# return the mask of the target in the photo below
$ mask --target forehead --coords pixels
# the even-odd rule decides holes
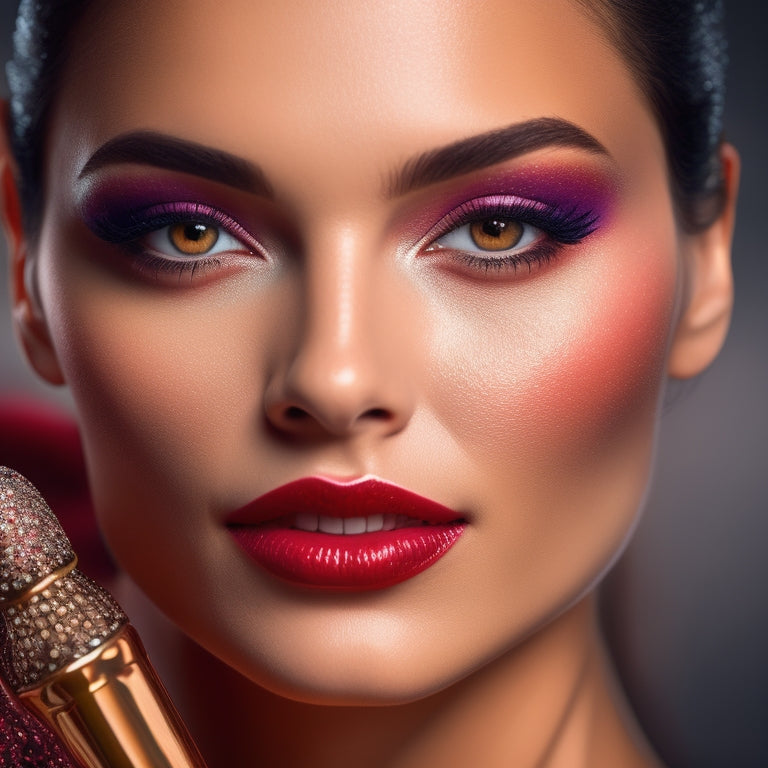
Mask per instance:
[[[94,4],[76,31],[71,58],[62,78],[61,102],[69,119],[77,114],[77,130],[96,145],[125,130],[151,129],[183,136],[248,157],[257,156],[266,169],[289,173],[300,163],[306,173],[306,155],[326,159],[338,172],[340,154],[358,169],[375,158],[398,161],[408,154],[490,129],[541,116],[560,116],[582,126],[615,151],[634,152],[626,132],[628,123],[654,131],[652,120],[630,72],[589,15],[573,0],[391,0],[382,3],[369,0],[285,0],[275,3],[240,0],[136,0]]]

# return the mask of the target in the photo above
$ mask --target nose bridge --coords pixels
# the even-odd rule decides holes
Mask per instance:
[[[349,229],[343,229],[317,241],[308,251],[305,263],[304,293],[306,305],[305,319],[301,341],[304,366],[318,367],[317,373],[322,376],[321,369],[335,381],[350,380],[357,369],[357,379],[362,373],[363,361],[359,359],[363,339],[371,335],[369,329],[371,292],[370,277],[373,267],[363,255],[363,246]]]
[[[392,274],[385,254],[380,254],[372,236],[348,226],[331,228],[314,236],[305,251],[300,282],[302,320],[288,349],[283,370],[267,393],[267,415],[278,427],[292,431],[308,429],[308,422],[335,435],[373,425],[390,430],[400,428],[410,413],[406,382],[400,378],[396,338],[386,331],[392,296],[387,296],[387,284]]]

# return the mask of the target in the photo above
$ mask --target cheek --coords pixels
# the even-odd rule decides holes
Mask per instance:
[[[501,607],[496,618],[500,642],[511,636],[510,623],[526,617],[517,627],[534,625],[555,614],[595,584],[621,550],[635,522],[649,477],[668,344],[677,299],[677,261],[674,234],[632,241],[626,232],[564,259],[494,299],[460,312],[447,313],[432,327],[440,329],[431,400],[436,419],[445,427],[463,458],[460,488],[470,489],[461,503],[477,513],[467,545],[477,547],[472,569],[463,574],[481,596],[493,589],[500,606],[505,606],[511,589],[515,596],[515,615]],[[621,248],[624,242],[647,242],[630,253]]]
[[[440,348],[449,351],[434,368],[439,371],[432,397],[441,422],[451,424],[453,433],[471,462],[481,456],[483,465],[508,475],[514,463],[524,463],[529,471],[538,471],[551,478],[568,469],[606,472],[621,458],[645,469],[650,456],[676,298],[677,270],[675,243],[672,237],[645,238],[646,246],[626,254],[622,242],[633,242],[626,233],[604,240],[590,251],[574,252],[564,261],[522,283],[480,310],[442,319]]]
[[[204,478],[232,461],[232,442],[242,443],[257,422],[260,403],[254,394],[260,384],[259,337],[247,324],[261,321],[253,312],[243,313],[242,306],[253,307],[253,302],[244,302],[236,280],[230,290],[189,295],[184,291],[127,288],[121,279],[86,262],[51,251],[43,254],[44,298],[62,367],[76,402],[99,509],[109,509],[112,517],[102,521],[109,539],[127,541],[134,537],[136,510],[157,508],[159,499],[165,499],[163,515],[149,521],[153,526],[173,528],[180,514],[190,515],[201,506],[191,496],[198,493]],[[132,510],[121,508],[131,500]]]
[[[209,416],[200,406],[206,399],[215,400],[219,396],[222,415],[226,414],[228,395],[221,382],[235,386],[222,341],[218,345],[211,343],[216,334],[210,329],[202,328],[180,308],[167,312],[148,307],[126,295],[117,296],[99,289],[92,290],[80,280],[70,295],[62,295],[57,345],[62,352],[62,363],[88,430],[102,418],[109,419],[116,442],[154,436],[142,446],[142,452],[152,453],[152,465],[163,471],[170,457],[160,452],[160,446],[172,446],[182,451],[193,446],[184,446],[179,439],[180,427],[202,434],[210,432]],[[211,389],[210,375],[217,367],[221,375],[218,389]]]
[[[559,437],[593,438],[595,444],[607,444],[622,439],[629,427],[652,427],[662,381],[676,293],[675,261],[666,252],[661,259],[639,259],[643,266],[617,270],[605,276],[604,281],[594,287],[589,276],[582,286],[582,296],[575,296],[577,307],[563,324],[562,341],[549,348],[545,363],[534,380],[540,399],[540,415],[550,414],[550,425]],[[649,271],[645,265],[654,264]]]

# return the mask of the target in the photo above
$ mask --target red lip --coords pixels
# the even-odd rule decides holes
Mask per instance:
[[[460,536],[466,525],[456,512],[431,500],[371,476],[348,481],[340,481],[319,477],[303,478],[272,490],[230,515],[227,521],[228,529],[242,550],[254,561],[273,574],[292,583],[312,587],[355,590],[379,589],[393,585],[418,574],[444,555]],[[351,518],[367,518],[370,526],[377,527],[379,514],[390,524],[394,515],[400,516],[397,528],[356,533],[327,533],[320,530],[302,530],[293,526],[297,513],[312,521],[314,515],[324,516],[326,524],[340,527]]]

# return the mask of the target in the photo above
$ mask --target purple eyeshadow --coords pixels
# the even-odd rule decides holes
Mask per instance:
[[[247,222],[252,215],[236,197],[211,191],[198,185],[187,183],[183,180],[152,177],[138,177],[131,175],[107,179],[85,188],[79,202],[81,217],[88,229],[101,239],[128,249],[132,258],[153,258],[155,266],[164,258],[162,254],[151,254],[144,244],[144,238],[151,233],[172,225],[196,222],[224,231],[239,241],[253,254],[264,253],[259,241],[240,222]],[[172,258],[169,263],[178,264],[182,259]],[[187,263],[193,263],[197,260],[189,256]]]
[[[232,206],[213,206],[200,201],[210,199],[210,194],[203,194],[193,185],[174,180],[151,178],[122,177],[105,181],[86,189],[80,201],[80,210],[83,221],[94,234],[108,242],[118,243],[129,242],[157,229],[176,223],[192,220],[204,222],[225,229],[244,242],[254,245],[253,238],[239,222],[247,219],[245,215],[231,210]]]
[[[575,242],[603,224],[614,208],[619,188],[611,176],[596,169],[538,163],[512,168],[492,169],[480,174],[474,174],[469,181],[455,180],[448,189],[432,190],[421,206],[411,210],[414,224],[430,222],[427,227],[445,219],[474,200],[513,198],[524,201],[517,211],[536,215],[521,218],[548,231],[565,243]],[[227,229],[245,242],[255,242],[239,222],[253,222],[253,209],[248,203],[218,192],[214,196],[204,187],[184,179],[161,176],[129,174],[100,180],[85,187],[80,200],[81,216],[87,227],[99,237],[113,243],[130,242],[155,229],[186,220],[196,219]],[[201,200],[216,200],[216,207],[205,204]]]
[[[165,205],[195,205],[199,195],[190,186],[177,183],[159,183],[155,180],[125,178],[118,180],[104,182],[86,191],[80,204],[81,215],[86,225],[99,235],[104,229],[131,228],[136,226],[147,210]]]
[[[440,205],[444,215],[463,204],[468,200],[508,195],[544,205],[549,209],[567,213],[574,218],[589,217],[598,225],[611,215],[617,193],[617,185],[600,173],[588,170],[567,168],[555,168],[544,166],[529,166],[523,169],[490,172],[475,180],[459,187],[456,193],[449,194]]]

